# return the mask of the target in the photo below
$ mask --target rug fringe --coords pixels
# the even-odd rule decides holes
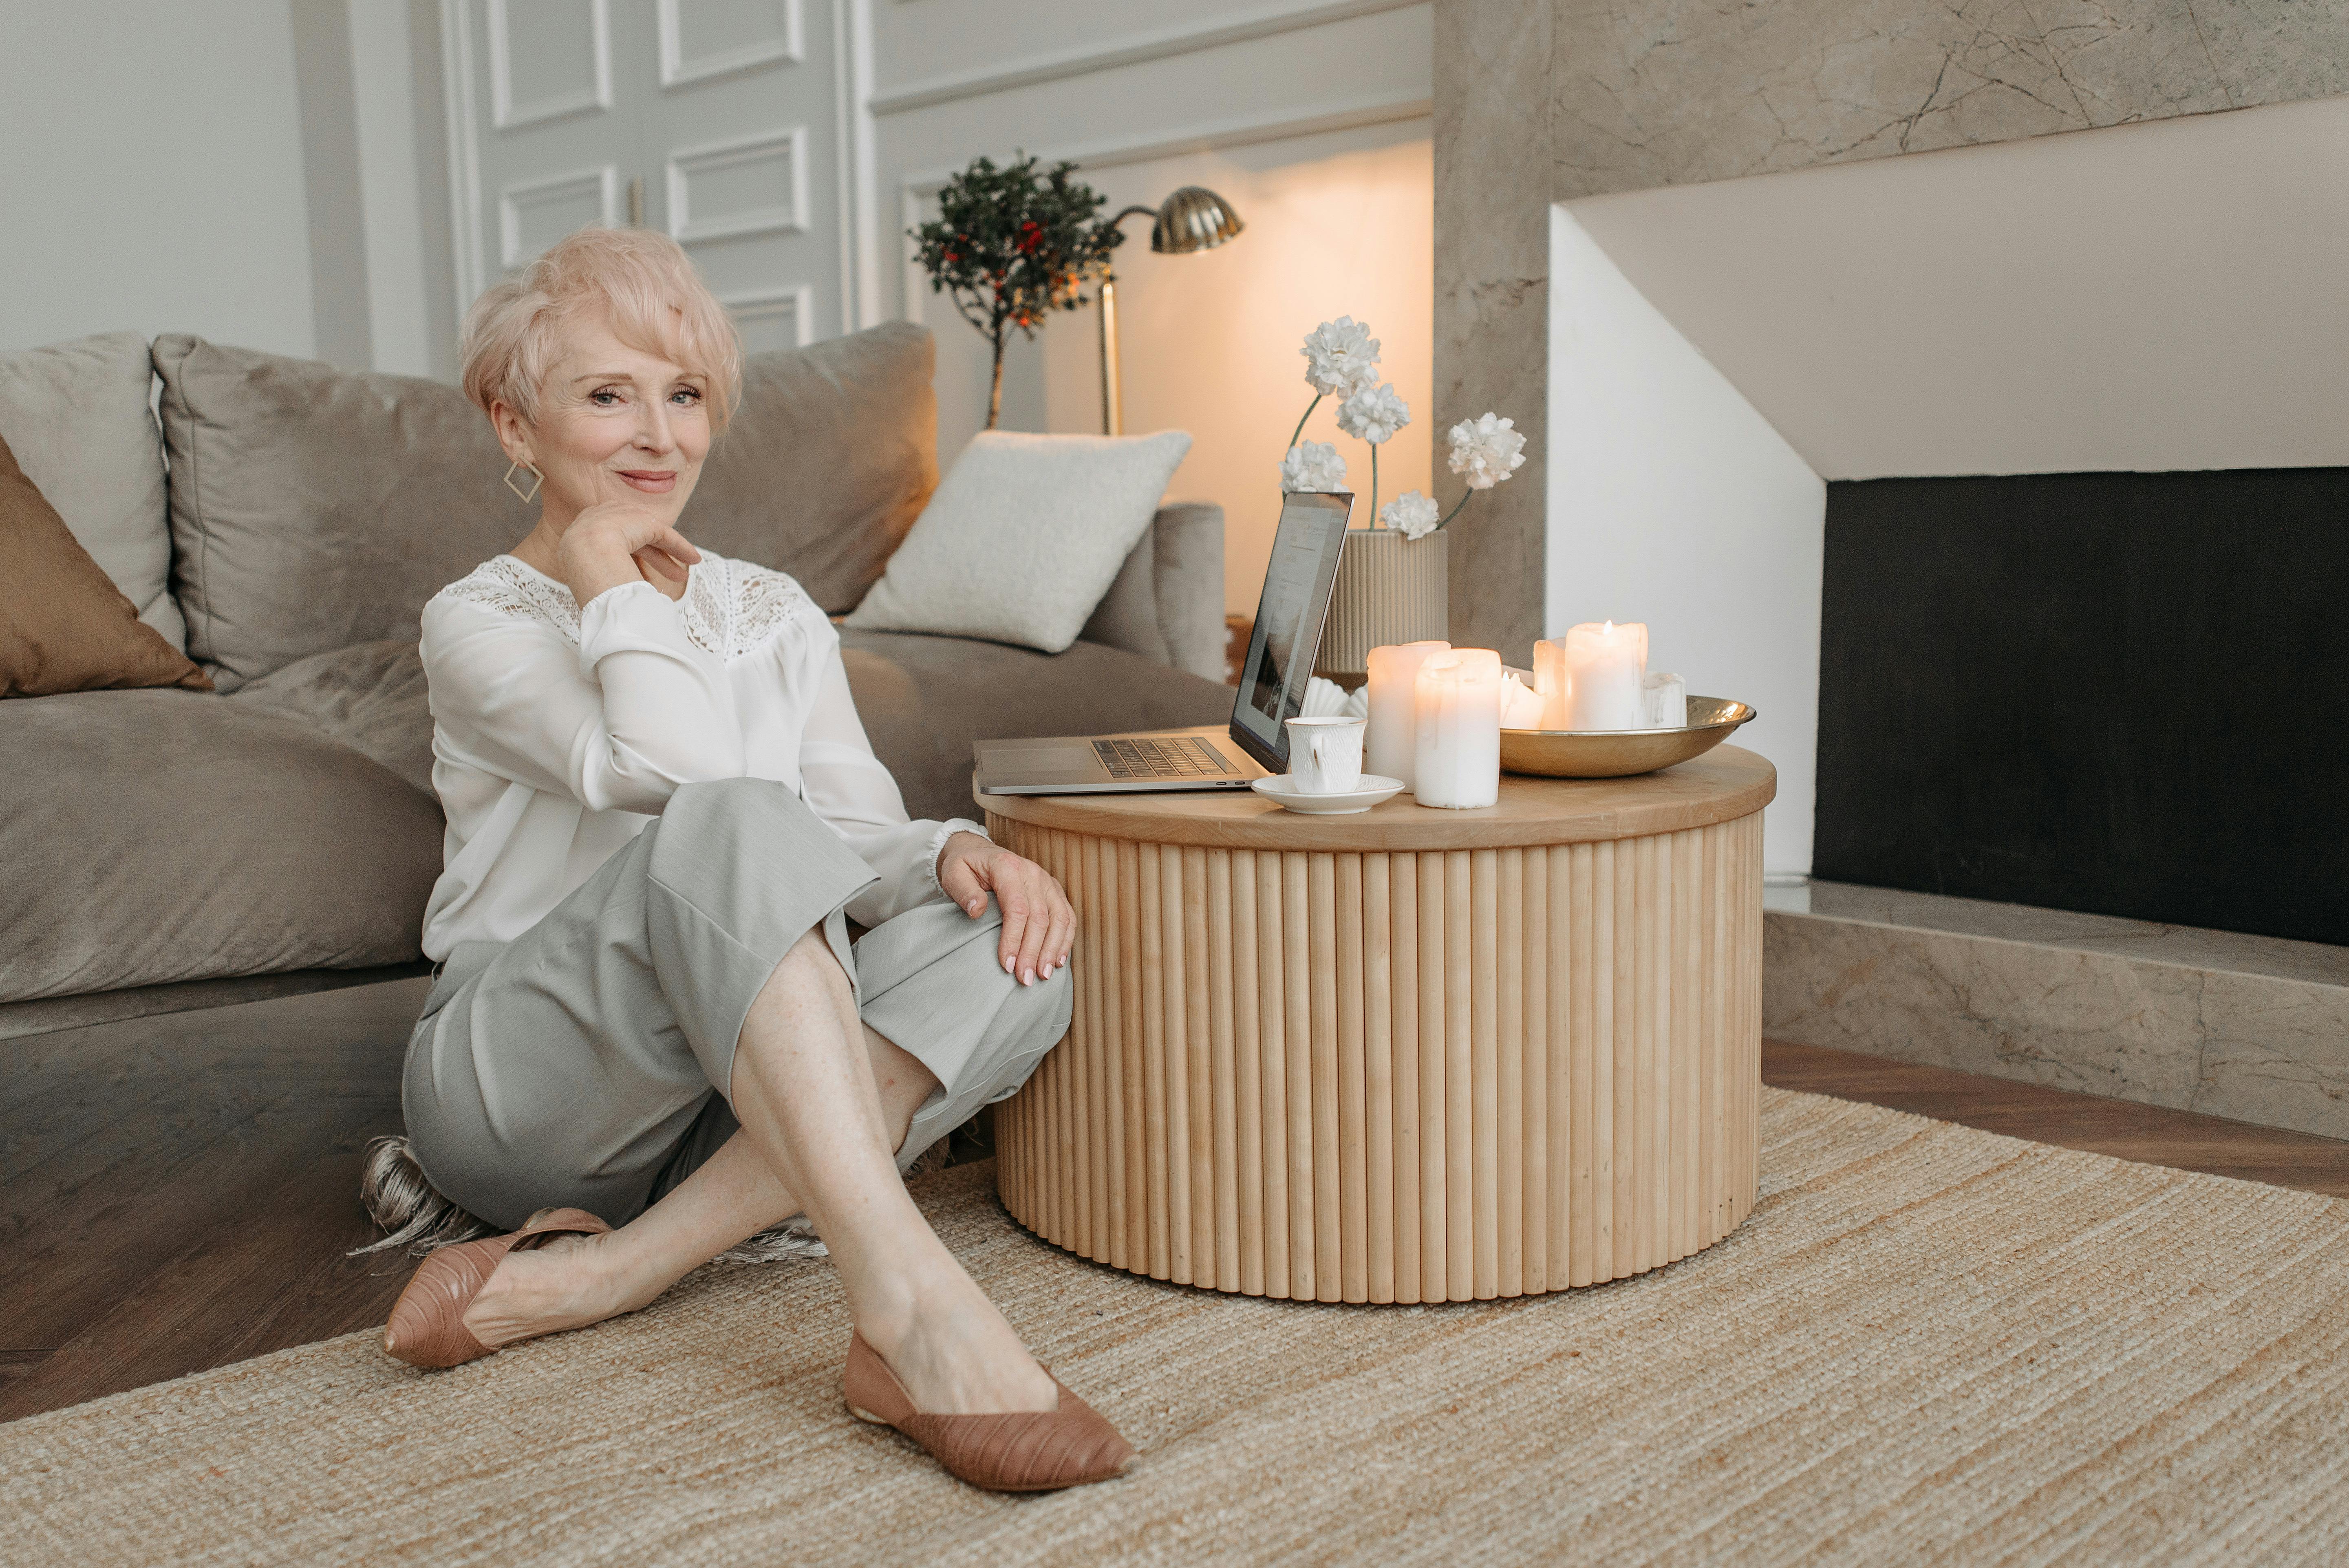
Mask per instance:
[[[493,1233],[494,1228],[437,1191],[414,1158],[408,1138],[390,1134],[371,1140],[364,1151],[360,1193],[362,1203],[383,1236],[370,1243],[351,1249],[346,1255],[357,1256],[400,1249],[419,1258],[440,1248]],[[741,1264],[829,1256],[812,1222],[803,1214],[750,1237],[718,1255],[712,1262]],[[942,1170],[947,1162],[949,1141],[942,1138],[916,1159],[905,1173],[908,1179]]]
[[[398,1249],[419,1258],[438,1249],[492,1233],[494,1228],[437,1191],[414,1158],[407,1137],[394,1135],[376,1138],[367,1144],[363,1158],[360,1198],[373,1222],[386,1233],[374,1243],[351,1249],[346,1255],[357,1256]]]
[[[711,1260],[715,1264],[762,1264],[798,1258],[822,1258],[829,1255],[827,1246],[816,1236],[812,1223],[803,1214],[747,1239]]]

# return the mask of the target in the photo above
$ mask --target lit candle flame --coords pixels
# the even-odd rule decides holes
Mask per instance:
[[[1603,634],[1611,637],[1614,630],[1612,621],[1609,619],[1604,623]]]

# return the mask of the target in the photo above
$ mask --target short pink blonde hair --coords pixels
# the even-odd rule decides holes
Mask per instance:
[[[706,395],[712,429],[724,428],[740,396],[741,345],[730,317],[709,290],[690,259],[674,240],[648,230],[590,227],[567,235],[518,273],[487,289],[467,312],[461,345],[463,390],[486,413],[502,399],[527,422],[536,423],[544,377],[560,355],[566,328],[582,318],[602,315],[620,341],[647,353],[655,353],[707,378]]]

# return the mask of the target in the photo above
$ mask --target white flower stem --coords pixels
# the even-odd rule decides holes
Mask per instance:
[[[1476,492],[1472,489],[1465,492],[1459,502],[1444,516],[1436,523],[1431,532],[1441,530],[1456,517]]]
[[[1372,480],[1372,490],[1371,514],[1372,526],[1377,526],[1379,521],[1378,506],[1379,485],[1378,473],[1378,458],[1379,447],[1377,443],[1371,443],[1371,466]]]
[[[1318,407],[1325,395],[1317,394],[1298,423],[1289,444],[1291,450],[1297,446],[1305,424]]]

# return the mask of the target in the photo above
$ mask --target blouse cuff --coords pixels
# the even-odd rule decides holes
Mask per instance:
[[[615,653],[639,649],[687,654],[690,649],[678,605],[649,583],[641,581],[615,586],[594,597],[580,611],[578,653],[581,674],[594,680],[599,661]]]
[[[984,828],[977,822],[965,819],[953,819],[941,822],[929,841],[922,863],[931,885],[941,895],[952,900],[952,895],[947,893],[937,876],[938,863],[947,841],[957,831],[967,831],[985,839],[989,838]]]

